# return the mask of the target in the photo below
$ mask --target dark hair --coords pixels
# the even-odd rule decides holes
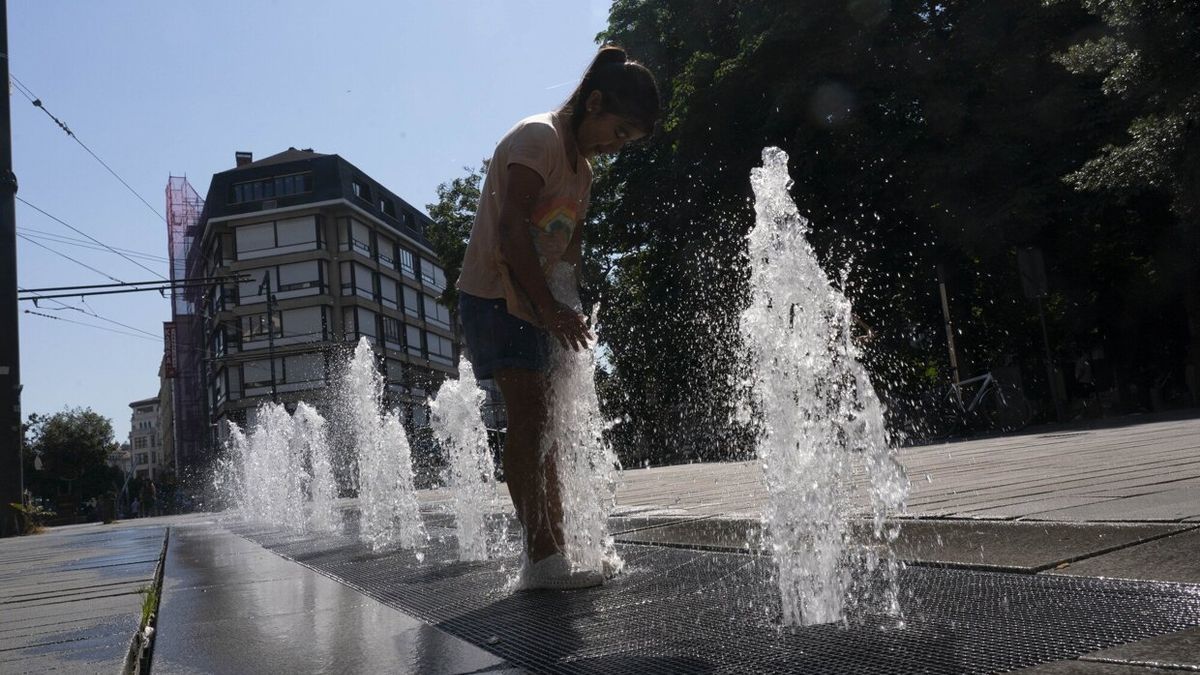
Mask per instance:
[[[559,111],[570,115],[572,128],[577,132],[586,112],[586,101],[593,91],[601,91],[603,111],[630,119],[640,126],[645,133],[650,134],[661,114],[658,86],[652,73],[640,63],[629,60],[625,51],[614,45],[606,45],[600,49],[576,89]]]

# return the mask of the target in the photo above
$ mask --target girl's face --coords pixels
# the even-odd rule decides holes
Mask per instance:
[[[600,105],[603,95],[598,91],[593,91],[587,102],[588,110],[578,130],[577,143],[579,153],[589,159],[602,154],[615,154],[626,144],[643,138],[647,135],[638,125],[628,118],[603,111]]]

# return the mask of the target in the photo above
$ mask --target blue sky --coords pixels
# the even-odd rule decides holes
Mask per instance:
[[[341,155],[419,208],[434,200],[436,187],[490,154],[495,142],[519,118],[553,108],[566,97],[596,50],[594,37],[606,24],[608,0],[452,0],[361,2],[258,0],[189,2],[13,0],[9,3],[10,70],[60,119],[161,214],[168,175],[186,175],[203,196],[213,173],[233,167],[236,150],[249,150],[259,159],[292,146]],[[14,162],[20,197],[108,245],[163,258],[136,258],[148,267],[166,274],[166,230],[162,221],[14,88],[11,93]],[[157,394],[161,339],[134,337],[29,314],[20,315],[24,415],[86,405],[111,418],[119,441],[128,437],[130,401]],[[82,237],[18,201],[17,232],[123,281],[145,281],[153,275],[116,255],[61,242]],[[21,238],[18,242],[18,279],[23,288],[105,283],[110,279]],[[158,336],[169,315],[169,301],[145,292],[67,301],[70,305]],[[21,304],[23,309],[126,332],[132,331],[78,311]]]

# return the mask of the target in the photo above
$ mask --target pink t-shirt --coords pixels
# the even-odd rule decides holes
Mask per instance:
[[[530,232],[544,275],[563,258],[576,228],[581,225],[589,201],[592,176],[590,164],[581,157],[576,171],[570,166],[563,143],[563,134],[571,132],[557,113],[544,113],[521,120],[499,142],[489,165],[457,286],[461,291],[483,298],[504,298],[510,314],[534,324],[539,323],[527,293],[519,287],[500,251],[500,216],[503,198],[506,192],[510,165],[519,164],[533,170],[543,179],[544,185],[534,203]]]

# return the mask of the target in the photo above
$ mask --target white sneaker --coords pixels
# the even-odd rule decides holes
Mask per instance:
[[[573,570],[569,560],[561,553],[555,553],[535,563],[527,564],[523,567],[517,590],[533,590],[537,589],[560,590],[571,590],[589,588],[601,585],[605,578],[601,572],[586,570]]]
[[[623,571],[626,563],[615,552],[611,552],[602,559],[602,568],[601,572],[606,580],[610,580]]]

